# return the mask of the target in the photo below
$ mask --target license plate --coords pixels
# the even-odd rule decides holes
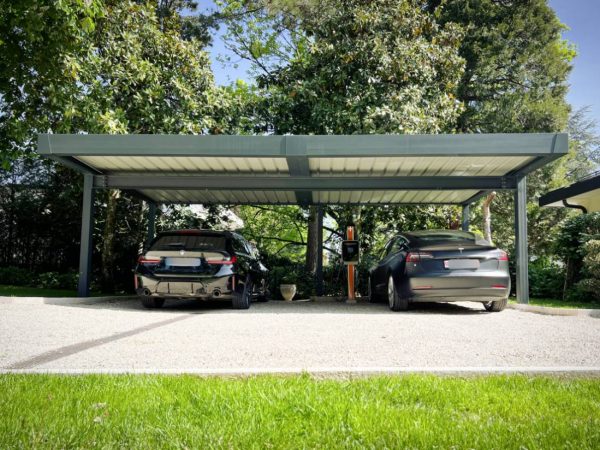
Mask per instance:
[[[177,267],[196,267],[200,266],[201,262],[201,258],[173,258],[166,258],[166,266]]]
[[[172,283],[168,283],[159,283],[156,290],[158,294],[167,294],[184,295],[188,295],[193,292],[191,283],[178,283],[176,282]]]
[[[445,269],[453,270],[454,269],[478,269],[480,265],[479,260],[475,259],[454,259],[450,260],[445,260],[444,265]]]

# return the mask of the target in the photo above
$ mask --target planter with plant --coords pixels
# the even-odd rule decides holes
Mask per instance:
[[[281,278],[280,291],[282,296],[285,301],[292,301],[296,293],[297,289],[296,285],[294,282],[294,278],[292,274],[287,274]]]

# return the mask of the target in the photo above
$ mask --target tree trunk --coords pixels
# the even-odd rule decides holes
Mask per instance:
[[[106,219],[103,234],[101,276],[101,288],[103,292],[110,293],[114,292],[115,287],[114,282],[114,263],[115,259],[114,248],[114,240],[116,223],[117,209],[117,205],[120,194],[120,190],[109,190],[107,198],[107,206]]]
[[[307,272],[314,275],[316,272],[318,245],[318,225],[317,206],[309,206],[308,229],[306,259],[305,267]]]
[[[482,206],[483,212],[483,217],[484,239],[491,243],[492,243],[491,222],[491,217],[490,206],[492,202],[496,196],[496,192],[491,192],[485,199]]]

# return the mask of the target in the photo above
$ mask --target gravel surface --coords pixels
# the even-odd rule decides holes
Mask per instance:
[[[225,304],[203,304],[192,302],[169,302],[163,310],[150,311],[142,309],[137,300],[122,300],[89,304],[48,304],[20,299],[0,301],[0,370],[111,372],[141,371],[180,372],[227,372],[360,370],[453,369],[574,368],[600,370],[600,319],[588,317],[565,317],[541,315],[514,310],[487,314],[479,304],[439,304],[419,305],[404,313],[391,313],[386,305],[296,302],[274,302],[253,304],[249,311],[233,311]]]

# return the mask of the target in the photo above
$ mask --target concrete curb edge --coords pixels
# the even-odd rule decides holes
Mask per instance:
[[[566,308],[557,308],[534,305],[513,303],[509,302],[506,308],[522,311],[546,315],[561,316],[570,316],[587,317],[600,318],[600,309],[588,309]]]

